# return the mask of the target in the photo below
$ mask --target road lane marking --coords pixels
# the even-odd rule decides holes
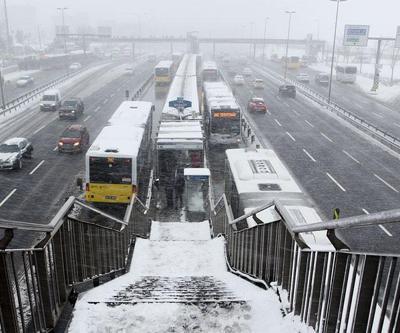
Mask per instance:
[[[42,160],[29,174],[30,175],[32,175],[45,161],[46,160]]]
[[[308,121],[306,120],[304,121],[310,126],[314,128],[314,125]]]
[[[110,98],[113,98],[115,95],[115,93],[112,93],[110,96]]]
[[[302,149],[305,154],[314,162],[316,162],[316,161],[313,157],[306,149]]]
[[[0,207],[2,207],[7,200],[15,193],[17,189],[13,189],[3,200],[3,201],[0,202]]]
[[[281,127],[282,127],[281,123],[276,119],[274,119],[277,124]]]
[[[343,150],[344,155],[345,154],[354,161],[359,164],[362,164],[360,162],[349,153],[347,151]]]
[[[312,158],[312,156],[308,151],[303,148],[304,154],[305,154],[309,157],[311,161],[316,162],[317,162],[313,156]]]
[[[397,193],[399,193],[399,191],[394,187],[386,181],[376,174],[373,175],[388,187]]]
[[[96,109],[94,111],[94,113],[98,112],[100,110],[100,106],[96,107]]]
[[[85,122],[92,117],[90,116],[92,115],[88,115],[83,121]]]
[[[400,124],[396,123],[394,123],[395,126],[400,127]]]
[[[270,115],[271,115],[271,113],[268,109],[266,112]]]
[[[321,131],[320,133],[321,135],[329,141],[333,143],[333,140],[331,139],[323,133]]]
[[[391,237],[393,236],[383,225],[379,224],[378,226],[389,236]],[[362,210],[365,214],[369,214],[369,213],[366,209],[362,208]]]
[[[295,142],[297,140],[288,132],[285,133]]]
[[[55,151],[58,149],[58,146],[57,146],[52,150]]]
[[[291,107],[290,106],[287,102],[283,102],[283,105],[284,103],[287,107]]]
[[[329,178],[344,192],[346,192],[346,189],[332,176],[327,172],[328,173],[326,173]]]
[[[35,135],[36,134],[44,128],[47,126],[45,125],[42,126],[35,131],[34,130],[33,135]]]
[[[277,94],[276,97],[278,100],[282,100],[281,99]]]
[[[372,112],[374,115],[380,118],[383,118],[383,115],[379,114],[375,112]]]
[[[103,104],[105,104],[109,101],[107,97],[103,102]]]
[[[297,110],[292,109],[293,113],[294,113],[299,116],[301,115],[296,111]]]

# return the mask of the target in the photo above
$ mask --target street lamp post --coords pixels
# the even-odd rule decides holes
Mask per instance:
[[[67,39],[65,25],[65,20],[64,11],[68,9],[67,7],[56,8],[61,11],[62,19],[62,33],[64,37],[64,49],[65,55],[67,52],[67,44],[66,37]]]
[[[336,15],[334,33],[333,45],[332,54],[331,64],[330,73],[329,83],[328,96],[328,104],[330,103],[331,97],[332,83],[333,69],[335,52],[336,40],[337,26],[339,10],[339,3],[347,0],[329,0],[331,1],[335,1],[337,2],[336,9]]]
[[[7,3],[6,0],[4,0],[4,15],[5,19],[6,37],[6,42],[7,52],[7,56],[9,56],[11,49],[10,33],[8,17]]]
[[[265,63],[265,54],[266,40],[266,36],[267,22],[269,18],[270,17],[266,17],[265,19],[264,26],[263,44],[263,48],[262,57],[263,63]]]
[[[288,30],[287,39],[286,47],[285,58],[285,66],[284,75],[284,79],[286,82],[287,72],[288,60],[288,56],[289,40],[290,36],[291,18],[292,14],[297,13],[294,11],[285,11],[286,14],[289,14]]]

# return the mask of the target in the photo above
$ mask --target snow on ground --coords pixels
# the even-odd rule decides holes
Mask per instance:
[[[298,317],[289,316],[283,317],[282,305],[272,288],[266,291],[228,272],[225,264],[224,253],[224,240],[220,238],[210,240],[208,221],[196,223],[187,223],[155,222],[152,227],[150,240],[138,239],[136,243],[131,268],[127,274],[81,295],[76,304],[72,321],[69,329],[69,333],[82,332],[149,332],[154,333],[163,332],[205,332],[209,333],[230,332],[253,332],[257,333],[274,332],[298,332],[305,333],[314,331],[301,323]],[[187,239],[182,241],[186,234]]]
[[[169,222],[170,223],[163,222],[159,222],[153,221],[151,227],[151,231],[150,240],[172,241],[173,240],[177,241],[182,240],[190,241],[191,240],[210,240],[210,234],[209,223],[210,222],[206,221],[195,223]]]
[[[12,81],[16,80],[20,77],[22,76],[31,75],[40,71],[41,70],[24,70],[22,71],[17,71],[6,74],[3,75],[4,80],[7,81]]]
[[[400,96],[400,85],[398,84],[391,86],[386,85],[381,82],[378,89],[376,93],[371,94],[371,89],[373,85],[373,79],[370,77],[368,77],[358,74],[355,84],[361,89],[364,93],[369,94],[374,98],[381,101],[385,102],[390,103]],[[317,71],[325,72],[330,74],[330,66],[323,63],[319,63],[308,66]],[[371,75],[373,72],[371,69]],[[364,69],[365,64],[362,69]]]

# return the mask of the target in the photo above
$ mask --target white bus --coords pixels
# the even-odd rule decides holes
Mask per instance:
[[[286,217],[290,217],[290,221],[284,223],[294,222],[293,226],[316,223],[322,221],[322,215],[311,200],[298,185],[286,167],[280,160],[273,150],[267,149],[226,149],[225,194],[235,219],[261,206],[272,203],[271,207],[259,213],[240,222],[235,225],[238,230],[252,227],[260,223],[266,224],[282,220]],[[317,249],[334,250],[333,246],[324,231],[309,233],[303,233],[299,236],[308,247]],[[284,210],[288,215],[281,215]]]
[[[149,167],[151,163],[151,133],[153,104],[148,102],[125,101],[121,104],[103,129],[94,141],[86,154],[85,161],[85,172],[86,186],[85,197],[87,202],[129,204],[136,196],[140,196],[145,188],[145,183],[150,172]]]
[[[212,61],[207,61],[203,63],[202,70],[202,80],[205,81],[218,81],[219,79],[219,71],[216,62]]]
[[[237,147],[240,142],[241,124],[241,110],[231,90],[224,82],[219,81],[217,82],[205,82],[203,87],[204,95],[203,101],[204,107],[204,116],[205,132],[208,138],[210,145],[216,146],[220,145],[224,146]]]
[[[336,80],[340,82],[347,83],[353,83],[356,81],[357,71],[357,67],[352,65],[340,65],[336,66]]]
[[[173,78],[174,74],[174,62],[171,60],[164,60],[162,61],[161,61],[155,66],[154,71],[154,76],[155,84],[158,85],[169,85],[171,82]]]

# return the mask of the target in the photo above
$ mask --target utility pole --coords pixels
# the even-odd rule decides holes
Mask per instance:
[[[11,45],[10,38],[10,33],[8,17],[7,4],[6,0],[4,0],[4,14],[5,18],[6,32],[6,42],[7,54],[10,54]]]
[[[285,56],[285,62],[284,79],[286,83],[287,74],[288,64],[288,54],[289,42],[290,34],[291,20],[292,14],[297,13],[294,11],[285,11],[286,14],[289,14],[288,32],[287,37],[286,49]]]
[[[4,80],[1,69],[0,72],[0,86],[1,98],[2,108],[4,111],[5,107],[5,101],[4,84]]]
[[[66,37],[67,39],[65,25],[65,20],[64,11],[68,9],[67,7],[63,7],[59,8],[56,8],[61,11],[62,19],[62,33],[64,37],[64,53],[67,54],[67,42]]]
[[[262,57],[263,65],[265,62],[265,55],[266,39],[267,23],[267,22],[269,18],[270,17],[266,17],[265,19],[264,26],[263,44],[263,48]]]

